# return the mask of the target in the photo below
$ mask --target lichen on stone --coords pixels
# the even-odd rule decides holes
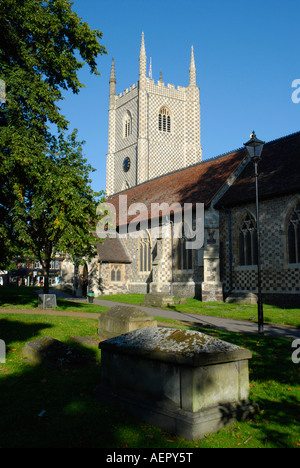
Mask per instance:
[[[238,346],[228,343],[197,331],[183,330],[176,330],[158,327],[156,328],[150,327],[137,330],[108,340],[110,345],[117,348],[127,349],[133,349],[151,352],[152,351],[163,353],[173,353],[180,354],[191,357],[200,353],[218,353],[229,352],[239,348]]]

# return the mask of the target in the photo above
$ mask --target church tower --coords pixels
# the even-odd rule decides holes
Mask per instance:
[[[202,154],[200,135],[200,112],[199,89],[196,83],[196,71],[193,46],[192,46],[189,73],[189,83],[187,87],[178,86],[176,90],[174,85],[164,83],[161,75],[157,84],[151,77],[147,77],[147,60],[144,33],[142,33],[139,61],[139,81],[128,88],[123,93],[116,95],[116,80],[114,58],[112,62],[111,73],[109,83],[109,128],[106,179],[106,191],[109,196],[150,180],[201,162]]]

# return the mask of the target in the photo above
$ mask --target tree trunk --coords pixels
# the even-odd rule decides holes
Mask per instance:
[[[41,252],[39,253],[40,261],[42,264],[44,271],[44,285],[43,290],[44,294],[49,294],[49,282],[50,270],[52,255],[52,247],[53,249],[52,243],[47,242],[43,252],[44,252],[45,257],[42,261],[41,256]]]
[[[49,279],[51,260],[51,255],[50,258],[45,258],[42,262],[41,258],[40,261],[43,267],[44,271],[44,282],[43,293],[45,294],[49,294]]]
[[[46,261],[46,264],[44,270],[44,286],[43,290],[44,294],[49,294],[49,276],[50,266],[50,262]]]

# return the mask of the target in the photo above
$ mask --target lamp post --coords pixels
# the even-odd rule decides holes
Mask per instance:
[[[264,144],[264,142],[257,139],[254,131],[250,136],[250,140],[243,145],[247,148],[248,153],[254,164],[255,172],[255,179],[256,201],[256,208],[257,230],[257,255],[258,279],[257,283],[258,291],[258,332],[262,334],[264,333],[263,328],[263,308],[261,286],[261,270],[260,247],[260,237],[259,214],[258,186],[258,163],[261,157],[262,152]]]

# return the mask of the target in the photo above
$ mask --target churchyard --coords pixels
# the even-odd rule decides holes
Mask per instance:
[[[97,332],[99,315],[107,309],[96,304],[78,303],[58,299],[56,311],[94,313],[96,318],[80,316],[60,316],[42,312],[38,307],[37,296],[32,288],[0,288],[0,338],[6,342],[6,361],[0,365],[1,418],[1,448],[41,447],[78,448],[204,448],[300,448],[299,415],[300,393],[299,365],[292,361],[291,340],[253,334],[244,334],[196,327],[192,324],[154,317],[160,327],[173,327],[180,330],[195,330],[247,349],[253,354],[249,363],[250,399],[259,406],[259,411],[254,417],[244,421],[238,421],[217,432],[196,440],[187,440],[141,420],[135,419],[102,402],[95,394],[94,389],[99,384],[101,363],[101,351],[98,347],[99,336]],[[89,364],[69,367],[62,364],[60,368],[33,363],[24,357],[23,350],[26,343],[48,336],[75,347],[77,351],[89,356]],[[210,315],[223,313],[228,317],[250,319],[255,312],[255,306],[228,304],[208,304],[200,306],[198,301],[189,300],[185,303],[172,306],[179,310]],[[299,327],[300,309],[281,309],[265,305],[265,319],[270,322]],[[121,297],[124,302],[140,304],[143,298],[137,295]],[[121,300],[117,297],[110,297],[110,301]]]

